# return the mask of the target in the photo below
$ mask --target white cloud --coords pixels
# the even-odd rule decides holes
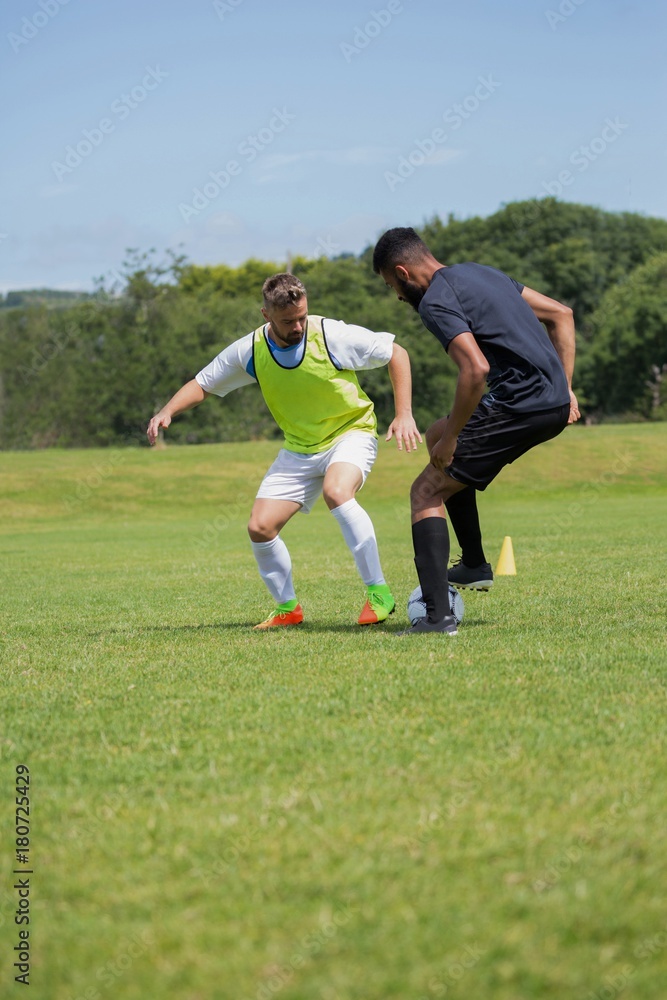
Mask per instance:
[[[46,283],[37,279],[31,282],[13,282],[4,280],[0,280],[0,294],[5,294],[10,291],[32,290],[47,287],[52,290],[63,291],[73,291],[77,292],[88,290],[83,287],[83,282],[54,282]]]
[[[309,164],[316,163],[347,167],[381,166],[390,162],[397,152],[395,148],[376,146],[359,146],[346,149],[316,149],[287,154],[274,153],[266,155],[257,162],[254,173],[255,183],[264,184],[274,181],[286,180],[295,181],[306,175],[305,168],[299,172],[296,168],[304,168]]]
[[[383,147],[355,147],[343,150],[322,151],[322,157],[325,161],[338,165],[371,165],[384,164],[394,153],[393,148]]]
[[[79,189],[79,185],[75,184],[55,184],[51,185],[47,185],[40,188],[38,193],[40,198],[49,199],[72,193]]]
[[[204,222],[204,228],[210,233],[214,233],[237,234],[243,231],[244,224],[240,217],[230,212],[218,212],[208,217]]]
[[[129,247],[137,247],[144,250],[154,246],[160,251],[165,245],[163,236],[151,227],[134,225],[118,214],[87,224],[53,224],[47,228],[28,233],[12,234],[6,242],[11,245],[12,255],[11,268],[5,268],[4,285],[9,289],[48,287],[76,290],[92,290],[94,278],[120,266]]]
[[[292,154],[268,154],[262,158],[261,165],[267,169],[277,169],[300,162],[307,158],[307,154],[298,153]]]
[[[322,149],[308,150],[290,154],[269,154],[263,158],[262,163],[270,169],[289,165],[300,162],[319,161],[340,165],[376,164],[383,163],[396,152],[395,148],[371,146],[366,147],[352,147],[347,149],[331,150]]]
[[[374,236],[392,223],[379,214],[356,214],[339,221],[326,220],[320,227],[308,226],[296,221],[289,226],[255,227],[233,213],[220,213],[217,217],[211,216],[196,227],[183,228],[169,235],[168,245],[184,244],[183,250],[194,264],[224,263],[235,266],[252,257],[275,261],[278,265],[284,265],[288,255],[309,257],[332,256],[346,252],[359,253],[373,240]]]
[[[26,263],[36,264],[46,269],[54,267],[54,263],[95,261],[99,258],[106,259],[112,258],[120,265],[128,247],[138,247],[145,249],[156,244],[161,245],[160,237],[147,227],[130,223],[120,215],[113,215],[89,224],[55,224],[37,234],[26,242]]]
[[[465,151],[460,149],[439,149],[426,156],[424,161],[425,165],[440,165],[456,161],[465,155]]]

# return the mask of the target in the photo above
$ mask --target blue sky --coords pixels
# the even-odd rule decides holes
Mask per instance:
[[[114,0],[6,0],[0,13],[4,104],[3,205],[0,214],[0,291],[37,286],[90,289],[94,278],[120,266],[127,247],[179,247],[194,263],[238,263],[250,256],[284,262],[287,253],[313,255],[360,251],[390,225],[420,224],[433,216],[490,214],[506,202],[554,193],[573,201],[667,217],[664,44],[667,10],[661,2],[606,0],[471,0],[466,4],[420,0],[339,0],[327,4],[290,0]]]

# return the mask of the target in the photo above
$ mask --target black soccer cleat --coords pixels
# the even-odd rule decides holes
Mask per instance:
[[[397,633],[398,636],[402,636],[426,633],[445,633],[453,636],[457,634],[457,623],[455,617],[451,615],[447,615],[437,622],[431,622],[426,618],[419,619],[411,628]]]
[[[488,591],[493,585],[493,572],[490,563],[483,563],[476,567],[467,567],[460,558],[448,571],[448,582],[460,589],[468,589],[480,591]]]

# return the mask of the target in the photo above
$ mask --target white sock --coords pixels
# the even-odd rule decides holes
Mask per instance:
[[[250,541],[261,576],[271,595],[278,605],[296,598],[292,578],[292,567],[290,555],[286,545],[278,535],[273,540],[262,542]]]
[[[368,514],[358,503],[354,498],[330,511],[339,523],[346,542],[352,553],[359,573],[363,581],[367,586],[372,585],[385,584],[385,579],[382,573],[375,534],[372,522]]]

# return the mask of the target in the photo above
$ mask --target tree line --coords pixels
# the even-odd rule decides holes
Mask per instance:
[[[144,443],[146,422],[174,392],[228,344],[261,324],[261,284],[268,275],[287,268],[286,262],[249,260],[238,267],[193,265],[172,251],[161,261],[154,252],[130,251],[114,285],[99,281],[96,293],[71,304],[37,300],[0,310],[0,448],[9,449],[99,446]],[[578,330],[578,357],[574,383],[587,421],[665,419],[667,415],[667,221],[631,213],[615,213],[549,198],[508,204],[490,217],[431,219],[418,230],[439,260],[447,264],[473,260],[500,268],[518,280],[573,307]],[[290,260],[289,268],[305,282],[312,311],[394,334],[409,351],[413,366],[415,416],[422,429],[447,410],[453,397],[457,370],[412,310],[397,301],[371,269],[372,246],[360,255]],[[169,441],[194,443],[244,440],[279,436],[257,388],[247,386],[222,401],[211,400],[175,421],[169,431]],[[393,417],[393,397],[386,369],[361,374],[360,380],[376,403],[380,427],[386,427]]]

